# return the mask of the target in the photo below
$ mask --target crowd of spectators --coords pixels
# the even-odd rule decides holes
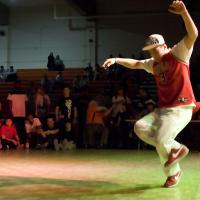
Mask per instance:
[[[14,66],[9,66],[6,70],[5,68],[2,64],[0,67],[0,81],[8,81],[6,82],[12,81],[16,81],[17,79],[17,74],[15,68],[14,70]]]
[[[26,91],[21,90],[20,81],[16,81],[12,89],[7,96],[7,102],[9,111],[3,111],[5,108],[0,104],[0,149],[49,149],[58,151],[71,150],[77,148],[136,148],[141,147],[148,148],[137,138],[133,132],[133,123],[138,119],[154,110],[157,106],[156,97],[152,95],[150,90],[148,89],[149,83],[141,84],[147,80],[148,75],[137,71],[133,72],[129,70],[122,70],[121,66],[114,65],[107,71],[103,71],[98,65],[93,68],[89,62],[82,76],[76,76],[71,86],[66,85],[66,81],[60,71],[53,80],[50,81],[46,73],[38,85],[32,82]],[[94,80],[103,80],[104,86],[102,90],[95,91],[91,95],[90,86]],[[59,96],[51,100],[52,94],[56,93],[55,91],[59,91]],[[131,84],[131,89],[128,85]]]
[[[59,55],[54,56],[53,52],[50,52],[49,56],[48,57],[47,67],[49,71],[63,71],[65,66],[64,65],[63,61],[60,57]]]
[[[72,127],[78,122],[74,121],[77,119],[77,111],[75,106],[73,102],[70,97],[70,90],[68,87],[64,87],[63,94],[56,104],[55,113],[51,113],[49,107],[50,109],[51,101],[49,95],[45,93],[44,89],[39,85],[35,89],[31,83],[32,89],[33,90],[25,91],[22,90],[20,81],[17,81],[14,85],[13,89],[9,93],[7,97],[7,102],[9,109],[5,112],[2,113],[3,108],[0,106],[1,111],[0,113],[1,123],[0,134],[1,138],[0,143],[0,149],[48,149],[63,150],[72,149],[76,148],[72,132]]]
[[[39,84],[36,88],[33,83],[32,83],[27,91],[23,91],[20,85],[20,81],[17,81],[7,97],[7,102],[9,106],[9,111],[2,113],[6,113],[6,115],[1,114],[1,126],[0,137],[1,135],[0,149],[50,149],[58,151],[75,149],[76,147],[85,148],[131,148],[131,141],[130,132],[133,132],[132,127],[126,120],[134,117],[134,112],[131,111],[134,106],[138,111],[143,112],[148,110],[148,102],[154,101],[150,97],[145,99],[139,94],[137,95],[137,104],[127,96],[122,88],[118,88],[113,96],[106,90],[95,96],[90,96],[88,92],[88,88],[85,88],[81,91],[72,90],[73,94],[71,97],[71,91],[69,87],[65,86],[63,87],[62,94],[56,101],[53,108],[53,111],[50,109],[52,105],[52,101],[49,95],[46,93],[44,88]],[[141,103],[143,107],[141,110]],[[0,107],[2,111],[4,108]]]

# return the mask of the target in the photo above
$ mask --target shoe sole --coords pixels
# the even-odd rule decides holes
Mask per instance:
[[[186,150],[182,155],[182,156],[177,159],[176,159],[172,162],[169,164],[168,165],[166,162],[165,167],[170,167],[174,165],[179,162],[188,155],[189,151],[190,150],[186,147],[185,146]]]

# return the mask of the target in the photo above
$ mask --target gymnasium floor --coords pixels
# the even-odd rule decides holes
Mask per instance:
[[[76,150],[69,152],[35,151],[34,152],[18,151],[10,151],[0,152],[0,200],[58,200],[136,200],[200,200],[200,153],[196,152],[190,152],[189,156],[181,163],[184,172],[180,184],[175,188],[168,189],[162,188],[165,178],[161,171],[157,155],[154,151],[118,150]]]

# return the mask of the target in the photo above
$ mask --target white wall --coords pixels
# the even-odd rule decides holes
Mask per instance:
[[[0,36],[0,65],[7,66],[8,54],[8,27],[6,26],[0,26],[0,30],[5,32],[5,36]]]
[[[2,58],[0,64],[4,64],[8,62],[8,65],[13,65],[17,68],[25,68],[46,67],[47,57],[52,50],[56,56],[58,53],[63,60],[66,66],[77,67],[85,67],[90,60],[90,46],[88,41],[89,37],[93,37],[93,32],[92,32],[85,28],[88,23],[84,20],[73,20],[73,25],[75,28],[80,27],[84,30],[70,31],[68,25],[68,20],[55,20],[53,14],[53,7],[40,8],[16,8],[11,11],[11,22],[9,27],[10,31],[10,34],[8,34],[4,37],[0,38],[0,42],[5,45],[1,45],[1,53],[0,58]],[[7,59],[5,56],[5,52],[9,52],[8,61],[5,61]],[[9,40],[9,47],[6,46],[6,41]]]
[[[95,33],[94,28],[89,28],[94,22],[89,22],[84,19],[73,19],[72,22],[74,31],[69,29],[69,20],[55,20],[53,14],[53,6],[46,6],[48,7],[16,8],[11,9],[10,24],[9,28],[5,27],[0,27],[1,29],[5,29],[7,33],[5,37],[0,37],[0,65],[4,65],[7,66],[12,65],[16,68],[46,68],[48,54],[53,51],[55,55],[59,54],[67,67],[85,67],[90,60],[94,64],[94,43],[89,43],[89,38],[95,39]],[[163,16],[147,14],[147,15],[134,15],[128,18],[119,18],[103,19],[99,19],[98,45],[98,60],[100,64],[112,53],[115,57],[120,53],[129,58],[133,52],[137,56],[138,56],[144,43],[146,36],[151,33],[158,32],[164,35],[169,45],[173,44],[184,35],[184,30],[180,18],[176,16],[163,15]],[[199,48],[199,40],[195,47]],[[198,17],[196,21],[200,21]]]

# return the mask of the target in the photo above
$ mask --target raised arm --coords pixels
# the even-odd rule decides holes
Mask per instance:
[[[175,14],[177,14],[181,16],[184,22],[185,26],[187,32],[185,36],[184,35],[184,40],[187,47],[189,49],[193,46],[195,41],[198,36],[198,31],[196,26],[193,21],[193,20],[190,15],[185,5],[182,1],[176,0],[177,1],[173,1],[171,5],[169,7],[169,11]]]

